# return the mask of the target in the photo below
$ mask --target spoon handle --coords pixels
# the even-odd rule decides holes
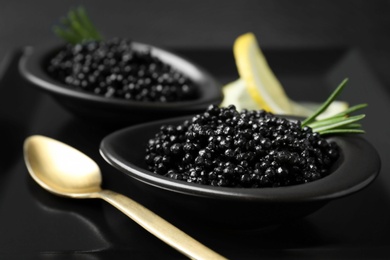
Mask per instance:
[[[191,237],[165,220],[143,206],[131,199],[125,196],[109,190],[102,190],[97,194],[100,198],[106,201],[121,211],[148,231],[166,243],[182,253],[192,259],[226,259],[226,258],[215,252]]]

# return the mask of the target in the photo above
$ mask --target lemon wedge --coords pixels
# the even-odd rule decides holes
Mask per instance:
[[[247,33],[238,37],[234,44],[233,50],[237,68],[240,78],[226,85],[223,89],[224,95],[224,99],[221,106],[226,106],[233,103],[239,110],[244,109],[262,109],[277,114],[284,114],[302,116],[308,116],[312,114],[320,104],[314,103],[299,103],[292,100],[288,97],[283,87],[271,69],[264,55],[259,46],[254,33]],[[338,113],[348,108],[348,103],[341,101],[334,101],[321,116],[324,117]]]
[[[245,82],[240,78],[230,83],[229,83],[223,87],[223,94],[224,98],[222,103],[221,104],[222,107],[226,107],[231,104],[233,104],[236,106],[237,110],[248,109],[254,110],[259,108],[259,106],[251,97],[247,91],[246,88]]]

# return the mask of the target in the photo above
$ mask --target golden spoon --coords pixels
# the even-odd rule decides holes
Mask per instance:
[[[227,259],[208,248],[146,208],[129,198],[115,192],[101,189],[101,185],[102,179],[100,170],[97,164],[90,158],[76,149],[58,141],[44,136],[35,135],[26,139],[24,143],[24,157],[29,173],[36,182],[45,189],[57,195],[75,198],[99,198],[104,200],[111,204],[136,222],[148,231],[166,243],[190,258],[195,259]]]

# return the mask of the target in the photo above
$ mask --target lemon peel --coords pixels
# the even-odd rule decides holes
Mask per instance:
[[[234,42],[233,51],[237,68],[240,78],[226,85],[223,89],[224,95],[224,99],[221,106],[226,106],[233,103],[237,109],[263,109],[270,112],[278,114],[284,114],[302,116],[307,116],[313,113],[318,107],[320,103],[296,102],[288,97],[282,85],[273,72],[268,63],[266,58],[261,49],[254,34],[252,33],[247,33],[238,37]],[[341,101],[334,101],[320,117],[324,117],[341,112],[349,107],[348,103]]]

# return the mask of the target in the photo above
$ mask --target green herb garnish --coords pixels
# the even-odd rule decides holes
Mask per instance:
[[[65,41],[74,45],[80,43],[87,41],[101,41],[102,37],[98,31],[94,26],[91,21],[88,17],[86,12],[82,6],[77,8],[69,11],[68,15],[61,20],[62,26],[54,26],[53,30],[59,37],[65,40]]]
[[[329,134],[343,134],[360,133],[364,133],[361,124],[356,123],[361,120],[366,116],[363,114],[353,116],[350,114],[364,108],[368,105],[366,104],[361,104],[353,106],[335,115],[324,118],[317,120],[316,118],[324,112],[329,106],[337,97],[345,87],[349,79],[344,79],[340,84],[324,103],[310,116],[305,119],[302,123],[302,127],[308,126],[312,128],[316,132],[322,135]]]

